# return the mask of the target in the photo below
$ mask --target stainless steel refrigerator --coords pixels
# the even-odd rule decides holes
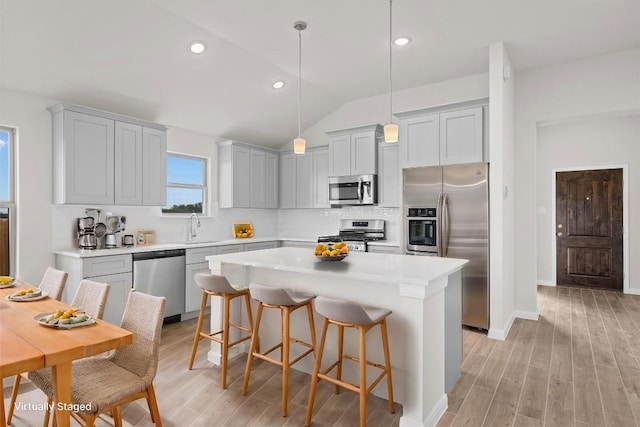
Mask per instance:
[[[431,167],[408,168],[403,170],[403,185],[404,229],[407,254],[462,258],[470,261],[463,270],[462,295],[462,324],[483,329],[489,329],[489,223],[488,178],[489,166],[486,162],[472,164]]]

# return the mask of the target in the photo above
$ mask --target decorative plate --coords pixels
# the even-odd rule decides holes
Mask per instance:
[[[26,295],[22,296],[17,296],[9,295],[5,297],[7,300],[17,302],[27,302],[40,300],[45,298],[49,296],[48,292],[44,291],[42,291],[40,295],[34,297],[30,297]]]
[[[37,323],[43,326],[48,327],[60,329],[68,329],[85,326],[91,325],[96,323],[93,317],[86,315],[82,315],[88,317],[86,321],[75,323],[62,324],[58,323],[48,323],[44,321],[46,319],[54,313],[45,313],[34,316],[34,319]]]
[[[0,283],[0,289],[8,288],[16,285],[17,283],[14,279],[13,281]]]

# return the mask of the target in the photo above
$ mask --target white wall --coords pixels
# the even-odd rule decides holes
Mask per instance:
[[[506,338],[514,318],[514,273],[513,230],[514,226],[513,209],[514,200],[513,153],[514,137],[513,133],[515,72],[512,68],[508,53],[503,43],[495,43],[490,46],[490,111],[489,118],[490,128],[489,132],[490,156],[490,274],[490,323],[489,336],[501,339]],[[511,74],[505,79],[505,69]]]
[[[515,196],[515,233],[516,309],[536,312],[537,256],[536,242],[537,238],[536,195],[536,163],[537,129],[540,122],[640,109],[640,49],[633,49],[520,72],[516,83],[515,126],[515,187],[517,192]]]
[[[539,126],[537,130],[537,198],[536,204],[538,209],[537,222],[537,251],[538,255],[537,276],[539,282],[554,283],[555,273],[552,269],[552,258],[556,256],[551,246],[556,232],[552,226],[552,210],[555,202],[552,198],[552,189],[555,184],[553,170],[562,167],[585,167],[627,164],[629,169],[629,223],[623,226],[629,235],[631,261],[640,259],[640,113],[613,117],[592,117],[576,122],[544,126]],[[631,262],[629,274],[630,287],[640,292],[640,265]]]
[[[16,276],[33,283],[38,283],[46,267],[53,264],[53,256],[51,252],[52,226],[51,220],[52,178],[52,153],[51,120],[47,107],[55,103],[54,100],[7,90],[0,88],[0,124],[18,128],[16,143],[16,178],[17,184],[16,199],[17,207]]]

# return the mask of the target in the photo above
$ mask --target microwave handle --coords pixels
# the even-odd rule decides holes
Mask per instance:
[[[360,178],[358,180],[358,190],[357,188],[359,203],[362,203],[363,201],[364,193],[364,189],[363,180],[364,179]]]

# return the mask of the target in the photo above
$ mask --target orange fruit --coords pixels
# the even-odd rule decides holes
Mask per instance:
[[[343,254],[347,254],[348,252],[348,248],[345,246],[343,246],[340,251]]]

